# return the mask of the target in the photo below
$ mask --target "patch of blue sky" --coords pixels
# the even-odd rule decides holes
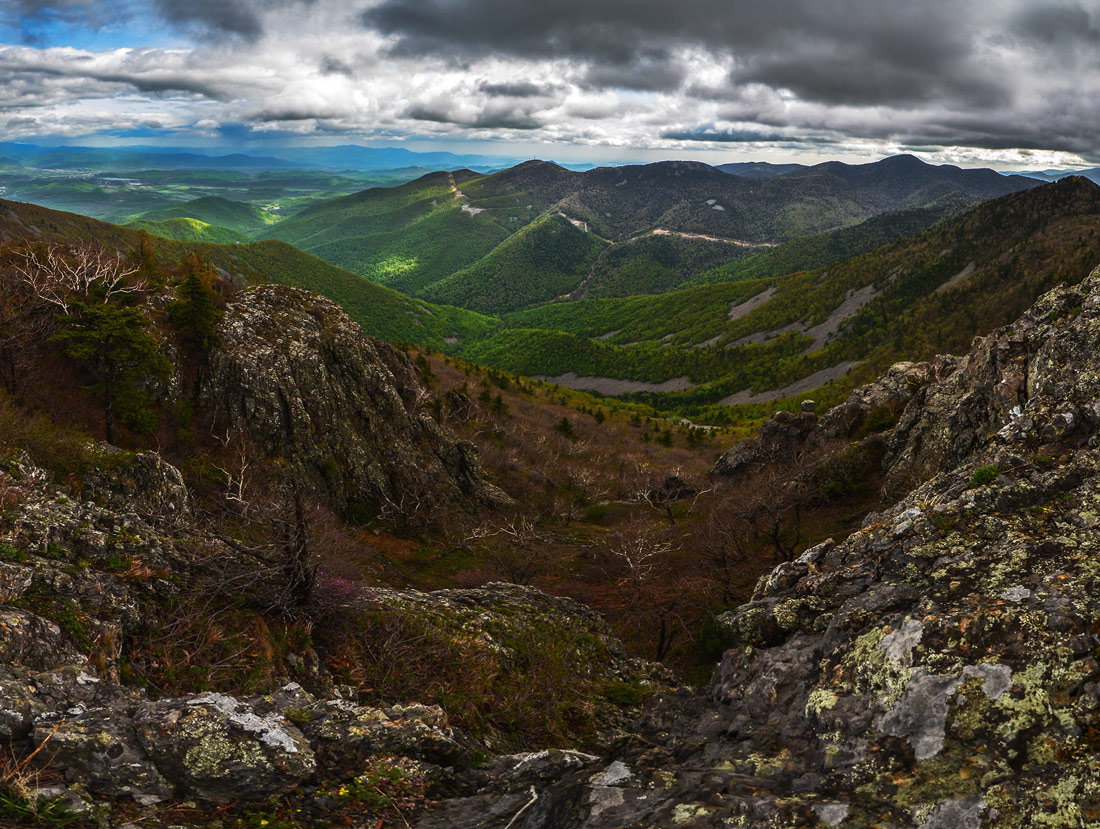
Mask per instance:
[[[0,15],[0,44],[20,44],[39,48],[68,47],[96,52],[125,48],[185,48],[193,44],[180,36],[179,32],[166,25],[157,13],[144,0],[115,0],[108,9],[98,3],[40,4],[35,13],[21,15],[14,9]]]

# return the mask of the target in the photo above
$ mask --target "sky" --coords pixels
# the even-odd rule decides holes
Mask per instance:
[[[753,160],[810,163],[832,158],[856,163],[908,151],[930,162],[1036,170],[1100,165],[1100,0],[446,0],[0,0],[0,140],[97,145],[206,146],[248,151],[290,145],[351,143],[593,162],[694,158],[712,163]]]

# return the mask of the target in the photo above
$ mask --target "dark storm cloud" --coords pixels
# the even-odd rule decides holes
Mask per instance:
[[[802,100],[852,106],[913,106],[937,100],[949,108],[998,106],[1009,98],[1013,79],[991,71],[983,72],[975,45],[990,16],[967,0],[932,0],[922,3],[886,3],[881,0],[772,0],[557,0],[523,4],[512,0],[386,0],[361,14],[362,24],[392,38],[394,54],[445,56],[460,61],[488,53],[569,59],[579,66],[578,82],[584,87],[673,92],[690,83],[690,69],[682,55],[698,48],[731,64],[730,86],[760,84],[793,92]]]
[[[1030,38],[1047,45],[1062,44],[1075,41],[1083,41],[1094,44],[1100,41],[1100,15],[1089,11],[1077,3],[1051,3],[1036,6],[1028,9],[1017,15],[1012,22],[1012,30],[1019,35]]]
[[[543,123],[528,113],[521,110],[510,110],[494,111],[489,110],[481,112],[470,125],[475,128],[486,129],[521,130],[533,130],[542,127]]]
[[[290,5],[312,5],[316,0],[153,0],[155,8],[168,23],[185,28],[197,28],[208,33],[238,36],[248,40],[257,40],[263,33],[262,12],[267,9]]]
[[[666,54],[658,54],[639,55],[629,62],[603,63],[594,63],[588,66],[581,79],[582,85],[589,88],[615,88],[640,91],[672,91],[680,88],[688,77],[689,70],[683,63]]]
[[[541,128],[545,124],[522,106],[502,106],[491,103],[471,117],[469,113],[461,113],[442,103],[421,103],[408,108],[402,115],[409,119],[445,124],[450,124],[479,129],[530,130]]]
[[[885,0],[616,0],[542,0],[538,4],[501,0],[383,0],[361,15],[362,24],[389,37],[393,54],[449,59],[457,64],[487,55],[565,60],[570,81],[584,90],[624,90],[661,93],[720,105],[716,128],[666,127],[665,138],[714,142],[754,141],[788,133],[815,143],[842,138],[976,147],[993,150],[1028,148],[1090,153],[1098,146],[1096,77],[1100,61],[1100,10],[1094,0],[1020,0],[892,2]],[[692,76],[699,55],[711,66],[725,66],[724,82],[710,75]]]
[[[185,93],[215,100],[224,100],[228,97],[219,90],[195,77],[187,75],[180,75],[162,78],[129,74],[103,73],[89,73],[89,76],[106,82],[127,84],[142,92],[157,94]]]
[[[553,96],[563,90],[562,85],[548,84],[540,84],[529,81],[522,81],[495,83],[484,81],[477,86],[479,90],[487,95],[495,97],[528,98]]]
[[[936,0],[921,4],[890,5],[879,0],[775,0],[766,4],[751,0],[543,0],[537,4],[502,0],[384,0],[361,14],[363,24],[398,39],[396,50],[408,53],[474,55],[490,51],[546,57],[570,57],[601,63],[631,63],[640,53],[665,51],[680,46],[698,46],[752,60],[762,56],[772,59],[793,48],[796,59],[807,48],[841,57],[868,58],[931,70],[953,62],[968,52],[968,29],[975,15],[962,0]]]
[[[238,35],[248,39],[257,39],[262,32],[262,25],[255,8],[249,2],[227,2],[221,0],[154,0],[157,10],[165,20],[178,26],[193,26],[212,31]]]
[[[946,79],[930,75],[921,68],[874,59],[865,55],[808,55],[802,56],[763,57],[747,70],[733,73],[733,81],[741,83],[755,82],[792,91],[802,99],[842,105],[909,105],[946,100],[969,106],[993,106],[1006,102],[1010,91],[1002,80],[969,76],[966,72]]]
[[[458,119],[445,107],[436,105],[423,104],[419,104],[408,108],[401,116],[415,120],[439,123],[457,123]]]
[[[182,72],[155,74],[145,74],[130,72],[107,71],[90,66],[87,61],[59,62],[52,64],[44,60],[32,63],[21,63],[9,62],[0,54],[0,85],[11,86],[20,81],[49,95],[49,79],[66,79],[79,83],[92,81],[110,85],[123,85],[139,91],[156,95],[176,93],[183,93],[217,100],[225,97],[221,92],[195,75]]]
[[[286,107],[254,110],[247,112],[246,116],[249,121],[263,122],[282,121],[305,121],[315,119],[323,119],[332,117],[333,113],[329,111],[316,110],[307,108],[298,108]]]

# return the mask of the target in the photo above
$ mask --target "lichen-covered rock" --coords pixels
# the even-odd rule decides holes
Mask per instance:
[[[35,720],[42,715],[48,713],[48,708],[38,699],[33,686],[18,675],[27,673],[17,666],[14,673],[10,666],[0,667],[0,740],[20,740],[25,738],[32,732]]]
[[[265,285],[244,291],[230,304],[219,327],[220,347],[213,353],[205,397],[228,418],[229,424],[269,454],[293,465],[298,480],[339,508],[379,512],[394,508],[412,513],[445,504],[493,504],[508,501],[505,495],[487,482],[472,444],[458,440],[418,407],[422,391],[408,358],[386,343],[367,336],[335,303],[306,291]]]
[[[4,604],[23,595],[33,585],[33,570],[24,566],[0,562],[0,604]]]
[[[937,472],[951,469],[1002,429],[1014,436],[1016,444],[1033,452],[1050,454],[1085,445],[1100,423],[1100,368],[1096,360],[1096,346],[1100,339],[1100,296],[1095,292],[1100,268],[1075,287],[1052,291],[1041,298],[1020,320],[988,337],[977,338],[972,351],[960,361],[956,370],[941,382],[927,386],[907,408],[890,439],[885,463],[887,468],[885,491],[895,498]]]
[[[226,546],[194,523],[175,470],[156,457],[105,451],[104,462],[73,489],[54,485],[25,456],[1,470],[8,493],[19,490],[5,516],[0,539],[6,554],[0,570],[0,739],[24,757],[37,748],[36,761],[96,799],[151,804],[177,796],[226,801],[261,800],[319,774],[318,780],[352,778],[377,756],[417,756],[435,764],[467,766],[474,750],[468,740],[450,728],[441,709],[415,705],[369,710],[342,699],[317,699],[292,682],[266,696],[243,700],[217,693],[151,702],[140,691],[118,684],[124,637],[139,633],[212,570],[218,580],[252,581],[266,566],[242,549]],[[144,470],[137,478],[152,482],[151,501],[133,494],[135,469]],[[331,678],[314,674],[316,691],[331,690]],[[314,747],[293,722],[311,722]],[[448,780],[449,771],[440,768],[439,779]]]
[[[897,486],[916,487],[845,540],[824,542],[761,579],[751,602],[719,619],[731,642],[707,689],[657,700],[607,760],[618,764],[613,792],[586,767],[524,792],[501,786],[508,803],[480,826],[555,829],[615,827],[963,827],[1100,826],[1100,628],[1100,408],[1100,271],[1078,286],[1049,293],[1019,322],[980,340],[957,368],[915,392],[892,436],[887,468]],[[466,826],[478,806],[489,814],[495,790],[444,805],[421,826]]]
[[[166,778],[186,791],[218,801],[257,801],[298,784],[314,771],[316,764],[309,743],[297,728],[283,717],[272,715],[261,716],[247,703],[222,694],[210,693],[181,699],[162,701],[149,706],[136,717],[142,744],[157,767]]]
[[[323,757],[327,767],[354,772],[364,767],[370,757],[388,755],[408,757],[450,767],[468,765],[474,749],[450,727],[445,714],[438,706],[410,705],[383,709],[360,706],[345,700],[327,700],[293,712],[303,732]]]
[[[63,717],[41,716],[34,733],[35,744],[40,745],[54,768],[63,769],[68,782],[80,782],[96,793],[120,799],[130,797],[142,805],[150,805],[166,799],[174,793],[172,787],[160,773],[141,745],[134,722],[118,708],[101,708],[86,710],[79,708],[70,709]]]
[[[46,619],[24,610],[0,607],[0,650],[5,664],[16,665],[35,670],[48,670],[58,666],[81,662],[85,659],[67,640],[58,626]]]
[[[191,500],[181,472],[166,462],[155,452],[126,453],[107,444],[100,444],[96,447],[109,461],[116,457],[118,467],[106,473],[96,467],[89,471],[82,482],[82,495],[85,500],[94,500],[106,507],[146,515],[155,515],[161,519],[184,518],[191,513]]]

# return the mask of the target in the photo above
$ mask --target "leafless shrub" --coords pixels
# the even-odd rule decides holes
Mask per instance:
[[[508,519],[483,524],[472,531],[465,540],[466,544],[478,550],[488,566],[510,582],[518,584],[529,584],[547,569],[551,558],[548,554],[550,538],[540,530],[528,516],[517,515]]]
[[[646,586],[663,565],[667,556],[674,548],[673,542],[658,531],[648,527],[628,529],[614,533],[602,543],[617,573],[618,584],[626,590],[628,608],[635,608],[641,599]]]

